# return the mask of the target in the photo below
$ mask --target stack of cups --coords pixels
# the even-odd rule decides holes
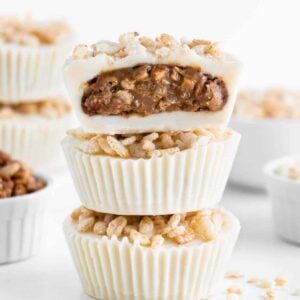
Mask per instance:
[[[71,106],[62,95],[61,74],[61,68],[71,46],[72,35],[68,25],[61,21],[45,22],[39,22],[29,18],[22,19],[11,17],[0,17],[1,30],[0,35],[0,142],[0,148],[10,153],[14,158],[24,160],[35,169],[40,170],[46,168],[58,167],[63,161],[59,145],[63,137],[62,133],[72,125]]]
[[[69,131],[62,144],[81,204],[64,223],[64,232],[85,292],[89,295],[98,299],[202,299],[216,293],[240,229],[239,221],[229,212],[217,206],[222,196],[239,142],[240,135],[227,127],[235,100],[237,79],[240,72],[240,64],[232,57],[219,51],[214,44],[204,40],[178,41],[165,33],[154,40],[131,33],[120,36],[118,43],[103,41],[89,47],[81,45],[75,49],[64,70],[66,84],[82,128]]]

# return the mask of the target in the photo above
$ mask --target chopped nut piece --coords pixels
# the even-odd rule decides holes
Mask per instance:
[[[121,90],[117,92],[116,95],[119,99],[127,105],[130,105],[132,102],[134,98],[132,94],[130,94],[130,92],[123,90]]]
[[[135,87],[135,81],[131,80],[127,78],[121,81],[121,83],[122,88],[123,88],[127,90],[133,90]]]
[[[18,162],[11,162],[2,167],[0,167],[0,177],[3,179],[7,180],[9,179],[14,175],[20,170],[21,166]]]

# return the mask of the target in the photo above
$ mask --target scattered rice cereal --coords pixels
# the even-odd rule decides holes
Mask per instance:
[[[238,286],[230,286],[232,287],[228,287],[226,291],[228,294],[232,294],[241,295],[242,293],[242,288]]]
[[[241,272],[230,271],[225,274],[225,278],[230,279],[239,279],[244,278],[244,274],[240,273]]]

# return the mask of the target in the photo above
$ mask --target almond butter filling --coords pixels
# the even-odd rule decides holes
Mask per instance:
[[[129,116],[133,114],[137,114],[141,116],[146,116],[163,112],[184,111],[190,112],[209,111],[217,111],[222,110],[228,99],[228,93],[224,81],[221,79],[202,72],[201,68],[191,67],[187,67],[159,64],[155,65],[147,64],[143,64],[134,67],[119,69],[102,73],[91,80],[87,83],[82,98],[82,108],[85,113],[89,115],[116,115]]]

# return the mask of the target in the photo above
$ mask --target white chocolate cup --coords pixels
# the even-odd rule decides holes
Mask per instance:
[[[240,228],[238,220],[228,212],[229,222],[228,227],[213,241],[205,243],[195,241],[186,245],[163,245],[157,249],[146,248],[129,242],[127,238],[123,238],[120,242],[116,237],[111,238],[92,235],[77,232],[68,217],[64,224],[64,231],[70,251],[84,290],[88,295],[97,299],[132,300],[168,300],[205,299],[217,292],[225,271],[227,263],[234,247]]]
[[[234,131],[231,137],[223,141],[217,141],[190,149],[178,152],[173,155],[168,155],[146,159],[125,159],[102,155],[88,155],[77,148],[75,139],[71,137],[66,137],[62,144],[71,174],[81,202],[86,207],[96,211],[115,214],[132,215],[155,215],[181,213],[198,210],[202,208],[214,207],[221,199],[231,168],[240,139],[240,135]]]
[[[74,125],[74,119],[71,113],[69,113],[65,116],[58,119],[49,119],[41,117],[18,117],[0,120],[0,149],[1,149],[11,154],[13,158],[21,160],[25,162],[35,170],[54,170],[64,165],[63,154],[61,150],[60,144],[67,130]]]
[[[42,98],[51,98],[56,96],[61,92],[62,86],[62,78],[61,69],[71,47],[71,41],[62,44],[46,46],[22,46],[6,44],[0,45],[0,102],[11,104],[13,103],[38,101]]]

